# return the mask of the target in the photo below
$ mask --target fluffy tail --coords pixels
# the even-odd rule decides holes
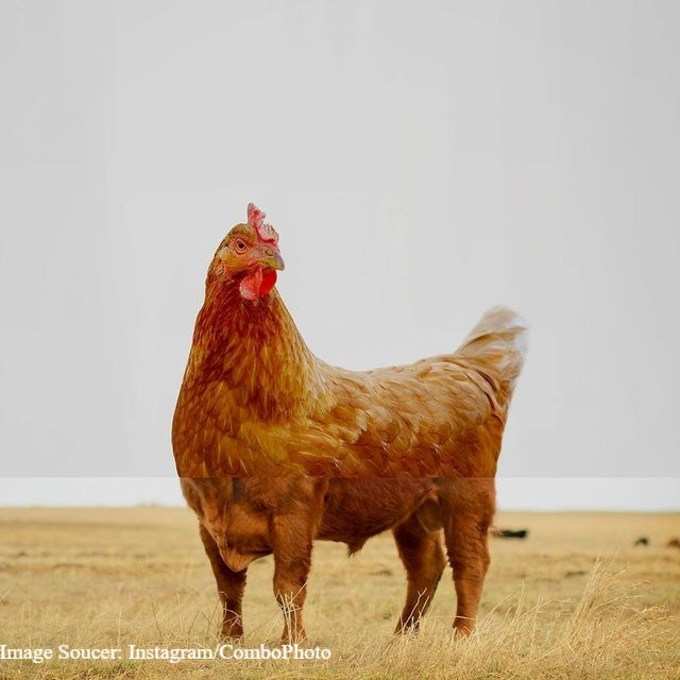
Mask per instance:
[[[512,310],[500,306],[489,309],[456,352],[456,356],[471,362],[483,373],[499,381],[503,390],[510,396],[523,365],[526,356],[528,344],[528,328],[526,322]]]

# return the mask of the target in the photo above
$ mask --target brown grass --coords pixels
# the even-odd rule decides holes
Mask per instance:
[[[391,632],[403,603],[405,585],[402,569],[390,536],[381,536],[368,543],[362,552],[348,560],[341,545],[317,543],[307,607],[307,625],[311,644],[332,648],[331,661],[186,661],[173,665],[163,661],[135,662],[50,661],[37,666],[28,662],[0,661],[0,678],[162,678],[166,677],[351,678],[680,678],[680,550],[664,547],[669,537],[680,534],[680,514],[519,514],[509,513],[498,516],[498,526],[528,527],[532,533],[527,541],[492,540],[492,565],[484,593],[479,630],[470,640],[453,640],[450,631],[455,599],[448,569],[419,636],[395,639]],[[197,534],[194,517],[182,509],[140,508],[128,509],[0,509],[0,642],[15,647],[54,647],[63,643],[79,647],[143,646],[192,647],[215,645],[219,615],[212,577]],[[251,566],[245,601],[246,646],[276,645],[282,622],[271,591],[272,561],[268,557]],[[634,540],[644,534],[651,539],[650,547],[631,547]]]

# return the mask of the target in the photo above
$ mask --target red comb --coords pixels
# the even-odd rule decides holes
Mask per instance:
[[[260,240],[276,245],[278,241],[278,235],[272,225],[264,223],[264,219],[266,215],[263,211],[258,208],[252,202],[248,204],[247,210],[248,224],[254,228],[259,236]]]

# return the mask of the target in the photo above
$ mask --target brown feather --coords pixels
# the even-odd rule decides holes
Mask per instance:
[[[424,359],[410,365],[357,372],[332,367],[316,358],[307,347],[276,289],[256,303],[241,299],[236,281],[208,275],[205,304],[198,315],[190,354],[173,421],[173,445],[178,473],[183,477],[215,477],[233,475],[280,475],[303,472],[311,475],[350,477],[494,476],[513,387],[521,369],[526,328],[511,311],[499,307],[486,314],[457,352]]]

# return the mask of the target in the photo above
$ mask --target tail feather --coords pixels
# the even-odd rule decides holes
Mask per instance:
[[[489,368],[505,386],[507,390],[511,392],[521,371],[526,356],[528,345],[528,326],[520,316],[508,308],[498,306],[487,311],[456,352],[457,356]]]

